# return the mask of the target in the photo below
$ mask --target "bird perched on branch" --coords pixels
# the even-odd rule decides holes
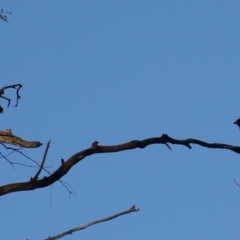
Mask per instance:
[[[240,129],[240,118],[236,120],[233,124],[236,124]]]

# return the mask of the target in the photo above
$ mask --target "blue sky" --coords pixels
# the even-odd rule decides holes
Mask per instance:
[[[1,130],[11,128],[13,133],[28,140],[52,141],[46,164],[51,172],[59,167],[61,158],[67,159],[75,153],[89,147],[95,139],[102,145],[120,144],[131,140],[157,137],[165,133],[176,139],[195,138],[205,141],[238,145],[240,141],[240,131],[233,123],[240,115],[240,67],[240,32],[239,1],[78,1],[9,1],[3,0],[0,7],[14,14],[8,16],[9,24],[0,20],[1,34],[0,55],[1,73],[1,87],[16,83],[22,83],[21,98],[18,108],[6,108],[6,102],[1,98],[0,103],[5,109],[1,119]],[[95,155],[87,158],[74,167],[63,179],[74,188],[76,195],[69,197],[67,192],[59,182],[45,189],[11,194],[1,197],[1,239],[42,239],[83,224],[127,209],[134,204],[141,210],[137,213],[130,214],[76,233],[62,239],[130,239],[166,239],[170,240],[187,239],[203,240],[208,239],[240,239],[240,190],[233,182],[234,177],[240,182],[240,163],[238,154],[222,150],[213,150],[195,146],[190,150],[180,146],[172,146],[172,151],[162,145],[154,145],[144,149],[111,154]],[[16,166],[15,170],[1,158],[1,185],[28,180],[35,175],[36,169]],[[27,155],[40,162],[45,145],[38,149],[23,150]],[[30,163],[16,153],[9,158],[14,161]],[[8,91],[9,96],[14,97],[13,91]]]

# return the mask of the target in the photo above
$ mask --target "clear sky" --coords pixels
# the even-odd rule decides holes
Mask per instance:
[[[240,145],[240,131],[233,123],[240,115],[240,2],[215,0],[189,1],[185,0],[119,1],[54,0],[50,1],[12,1],[2,0],[0,7],[14,14],[8,16],[9,24],[0,20],[1,36],[0,45],[1,87],[16,83],[22,83],[21,98],[18,108],[6,108],[6,101],[0,98],[0,103],[5,109],[1,119],[1,130],[11,128],[14,134],[28,140],[39,140],[45,144],[39,149],[23,150],[27,155],[41,161],[47,140],[52,140],[46,164],[52,172],[59,167],[61,158],[67,159],[75,153],[89,147],[95,139],[102,145],[110,145],[160,136],[164,133],[176,139],[195,138],[210,142],[215,142]],[[45,189],[11,194],[1,197],[0,238],[5,240],[22,239],[37,240],[52,236],[68,229],[127,209],[135,204],[141,211],[86,229],[64,238],[69,240],[84,239],[124,240],[146,239],[150,240],[161,239],[175,240],[184,239],[204,240],[214,239],[223,240],[240,238],[240,189],[233,182],[234,177],[240,183],[240,156],[229,151],[208,149],[196,146],[191,149],[174,145],[171,151],[163,145],[154,145],[142,150],[138,149],[119,153],[95,155],[87,158],[72,169],[63,180],[72,186],[76,193],[70,197],[64,187],[59,182]],[[35,175],[37,169],[18,166],[13,169],[5,160],[1,159],[1,185],[28,180]],[[17,154],[10,155],[9,160],[30,163]],[[10,89],[8,96],[15,97]]]

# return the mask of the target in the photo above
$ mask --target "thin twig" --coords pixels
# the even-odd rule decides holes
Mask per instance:
[[[72,185],[70,185],[65,182],[61,180],[58,180],[66,189],[68,192],[69,196],[74,195],[76,194],[74,189],[70,186]],[[22,152],[18,150],[17,149],[18,154],[19,152],[20,154],[28,159],[33,162],[40,167],[40,164],[36,161],[28,156]],[[46,169],[46,167],[43,167],[43,170],[49,175],[51,175],[51,172]]]
[[[20,150],[20,149],[9,147],[7,147],[4,143],[0,142],[0,143],[5,149],[10,150],[16,151]]]
[[[235,179],[234,177],[234,182],[240,189],[240,185]]]
[[[14,164],[9,160],[8,160],[6,156],[4,156],[0,151],[0,154],[2,157],[3,158],[14,168],[12,169],[15,169]]]
[[[39,169],[33,179],[36,180],[38,179],[38,177],[42,170],[43,169],[47,154],[48,150],[50,146],[51,141],[50,139],[47,143],[47,144],[44,154],[41,165],[40,165]]]
[[[4,94],[6,89],[12,88],[15,89],[17,88],[16,94],[17,96],[17,100],[15,106],[14,104],[14,108],[16,106],[17,108],[18,104],[18,101],[20,98],[19,92],[21,87],[22,89],[22,85],[20,84],[12,84],[14,85],[9,85],[4,87],[0,89],[0,97],[3,98],[8,101],[8,108],[10,105],[11,99],[4,97],[3,94]]]
[[[66,231],[62,233],[52,237],[49,237],[43,240],[54,240],[62,238],[62,237],[67,235],[70,234],[70,235],[74,232],[79,231],[96,224],[112,220],[113,219],[121,216],[126,214],[130,214],[130,213],[139,211],[139,209],[134,207],[136,206],[134,205],[129,209],[127,210],[116,214],[105,218],[93,221],[82,226],[77,227]]]
[[[37,166],[30,165],[17,162],[10,162],[14,165],[17,165],[25,167],[33,168],[37,168]]]

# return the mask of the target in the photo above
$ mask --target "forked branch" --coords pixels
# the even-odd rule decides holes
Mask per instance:
[[[44,164],[47,156],[48,150],[50,146],[50,142],[52,141],[49,140],[46,147],[44,154],[43,159],[39,168],[36,174],[33,179],[36,180],[37,180],[39,175],[44,167]]]
[[[19,92],[20,90],[21,87],[22,89],[22,85],[20,84],[12,84],[14,85],[9,85],[4,87],[0,89],[0,98],[2,98],[8,101],[8,103],[7,107],[9,107],[11,102],[11,99],[4,96],[3,95],[5,94],[5,90],[8,89],[12,88],[15,89],[16,89],[16,93],[17,97],[16,104],[13,106],[16,107],[18,106],[18,102],[20,98]],[[4,112],[3,111],[3,109],[0,105],[0,113]]]

